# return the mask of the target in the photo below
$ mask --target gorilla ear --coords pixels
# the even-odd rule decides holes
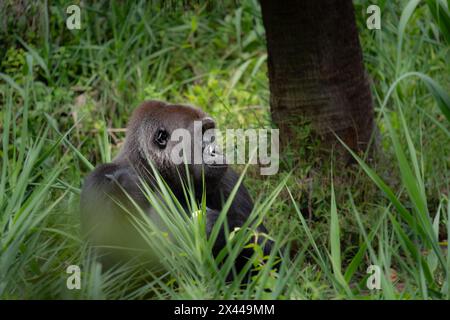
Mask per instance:
[[[163,128],[159,128],[156,132],[154,139],[155,144],[161,149],[165,149],[166,146],[169,138],[169,133]]]

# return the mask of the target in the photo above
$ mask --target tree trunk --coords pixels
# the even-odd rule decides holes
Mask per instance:
[[[295,139],[294,129],[303,124],[305,119],[311,122],[314,130],[328,141],[335,141],[333,131],[354,150],[365,150],[373,129],[373,110],[370,89],[365,74],[352,1],[348,0],[279,0],[261,0],[263,20],[266,32],[270,91],[270,102],[273,121],[279,126],[282,145]]]

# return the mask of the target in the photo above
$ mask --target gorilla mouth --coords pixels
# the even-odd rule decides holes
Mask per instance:
[[[224,156],[220,150],[219,146],[214,142],[212,142],[205,144],[204,142],[203,147],[203,162],[206,166],[211,167],[224,167],[228,166],[226,165]]]

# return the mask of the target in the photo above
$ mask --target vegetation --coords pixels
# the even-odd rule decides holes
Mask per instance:
[[[248,285],[241,285],[242,276],[228,283],[225,276],[231,270],[233,256],[223,257],[219,268],[210,253],[210,244],[201,229],[203,206],[193,202],[193,212],[199,212],[194,219],[178,214],[176,202],[167,190],[167,204],[158,209],[167,216],[167,224],[176,238],[169,242],[162,233],[155,237],[151,223],[136,222],[136,229],[149,238],[149,246],[160,251],[164,273],[152,273],[136,261],[104,271],[80,236],[78,204],[83,177],[96,165],[111,160],[123,143],[125,125],[132,109],[145,99],[159,99],[199,106],[216,118],[220,128],[270,127],[265,40],[258,1],[252,0],[237,4],[211,6],[191,5],[187,10],[162,8],[145,2],[99,1],[82,4],[82,30],[68,30],[65,25],[67,1],[18,2],[6,0],[1,11],[0,58],[0,299],[68,298],[125,299],[171,298],[238,299],[268,298],[283,299],[450,299],[450,257],[448,253],[448,235],[450,231],[450,114],[449,11],[446,1],[378,1],[382,14],[382,30],[367,30],[365,23],[369,1],[359,0],[354,3],[366,68],[371,79],[379,136],[376,152],[371,157],[355,153],[356,164],[343,170],[334,168],[332,157],[324,160],[310,150],[320,148],[320,143],[311,138],[307,126],[297,132],[301,147],[286,153],[279,173],[269,178],[261,176],[253,166],[239,169],[256,202],[255,217],[264,219],[279,247],[294,252],[278,269],[274,267],[275,255],[262,258],[257,247],[248,267],[257,269]],[[68,290],[66,267],[78,264],[83,272],[81,290]],[[381,290],[369,290],[366,285],[370,264],[381,267]],[[251,234],[243,227],[230,241],[229,252],[234,253]]]

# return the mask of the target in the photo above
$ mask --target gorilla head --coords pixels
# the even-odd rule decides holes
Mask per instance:
[[[215,121],[203,111],[189,106],[169,104],[159,101],[147,101],[138,107],[134,112],[129,123],[125,145],[117,158],[118,162],[129,161],[143,176],[144,172],[152,172],[147,161],[151,161],[164,179],[175,191],[179,191],[177,187],[180,183],[179,179],[186,176],[186,167],[193,178],[196,189],[202,186],[202,175],[204,174],[206,186],[213,187],[220,181],[227,169],[224,159],[216,144],[215,138],[212,134],[215,128]]]

